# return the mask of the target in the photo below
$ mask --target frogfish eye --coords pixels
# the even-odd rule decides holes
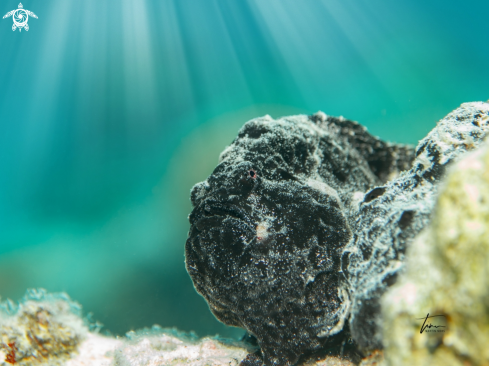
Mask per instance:
[[[253,179],[256,179],[257,178],[257,174],[255,170],[254,169],[250,169],[248,172],[248,176]]]

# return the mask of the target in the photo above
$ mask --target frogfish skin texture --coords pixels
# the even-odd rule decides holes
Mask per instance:
[[[311,116],[292,116],[275,120],[267,116],[249,121],[241,129],[236,139],[221,155],[218,165],[206,181],[196,184],[191,190],[191,200],[194,208],[188,219],[191,225],[185,249],[187,269],[197,290],[207,301],[213,314],[225,324],[244,328],[258,340],[260,354],[250,355],[243,365],[295,365],[300,357],[322,349],[348,333],[359,346],[365,348],[381,348],[377,322],[379,311],[378,300],[401,266],[406,244],[428,222],[431,200],[444,165],[467,147],[459,146],[441,151],[435,135],[422,141],[415,154],[414,147],[384,142],[371,135],[359,123],[318,113]],[[485,133],[485,127],[471,125],[478,134],[471,140],[474,147]],[[475,106],[468,119],[475,119],[476,110]],[[467,127],[468,121],[459,122]]]

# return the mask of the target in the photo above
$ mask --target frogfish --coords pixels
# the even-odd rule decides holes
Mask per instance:
[[[285,117],[275,120],[268,116],[254,119],[244,124],[234,141],[221,153],[218,165],[206,180],[195,185],[190,192],[193,210],[189,216],[190,228],[185,248],[186,266],[196,289],[205,299],[216,318],[227,325],[244,328],[258,343],[260,350],[247,356],[240,365],[290,366],[321,350],[352,344],[360,351],[383,348],[379,329],[380,297],[395,280],[403,265],[404,254],[411,241],[428,223],[438,187],[447,165],[467,151],[477,147],[489,130],[489,103],[466,103],[443,119],[416,147],[382,141],[356,122],[322,113]]]

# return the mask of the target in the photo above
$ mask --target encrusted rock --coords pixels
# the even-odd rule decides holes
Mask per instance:
[[[48,294],[43,290],[29,290],[21,303],[17,305],[10,301],[0,304],[0,361],[4,361],[3,365],[9,364],[23,366],[48,366],[63,365],[76,351],[78,346],[84,339],[88,333],[88,328],[80,317],[80,305],[70,300],[66,294]]]
[[[406,269],[398,281],[383,298],[383,330],[387,361],[391,365],[440,365],[489,365],[489,151],[489,147],[485,147],[469,155],[452,167],[448,176],[441,189],[431,224],[413,243],[407,252]],[[489,119],[480,122],[488,123]]]
[[[350,327],[354,339],[360,347],[368,349],[382,348],[382,338],[380,328],[380,297],[390,285],[394,283],[397,275],[403,264],[406,248],[416,235],[428,224],[434,205],[440,182],[449,163],[461,158],[467,151],[480,147],[489,130],[489,103],[478,103],[466,103],[442,119],[432,131],[418,144],[412,168],[386,184],[367,193],[357,212],[352,212],[353,219],[352,229],[354,233],[353,238],[345,248],[342,259],[342,267],[348,281],[351,303]]]

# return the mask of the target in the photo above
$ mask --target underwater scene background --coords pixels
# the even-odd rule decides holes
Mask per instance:
[[[42,0],[29,0],[22,5],[39,17],[29,19],[29,31],[12,31],[12,18],[0,21],[0,296],[17,300],[27,288],[42,287],[51,292],[65,291],[115,335],[154,324],[196,332],[200,336],[217,333],[239,337],[244,331],[226,327],[215,320],[204,300],[196,293],[184,266],[184,246],[189,226],[187,216],[191,210],[189,192],[192,185],[205,179],[215,167],[219,153],[233,140],[242,124],[251,118],[268,114],[275,118],[286,115],[321,111],[359,121],[378,137],[398,142],[416,144],[443,116],[464,102],[489,99],[488,1],[444,1],[398,0],[333,1],[305,0],[117,0]],[[18,7],[17,1],[3,0],[0,6],[3,15]]]

